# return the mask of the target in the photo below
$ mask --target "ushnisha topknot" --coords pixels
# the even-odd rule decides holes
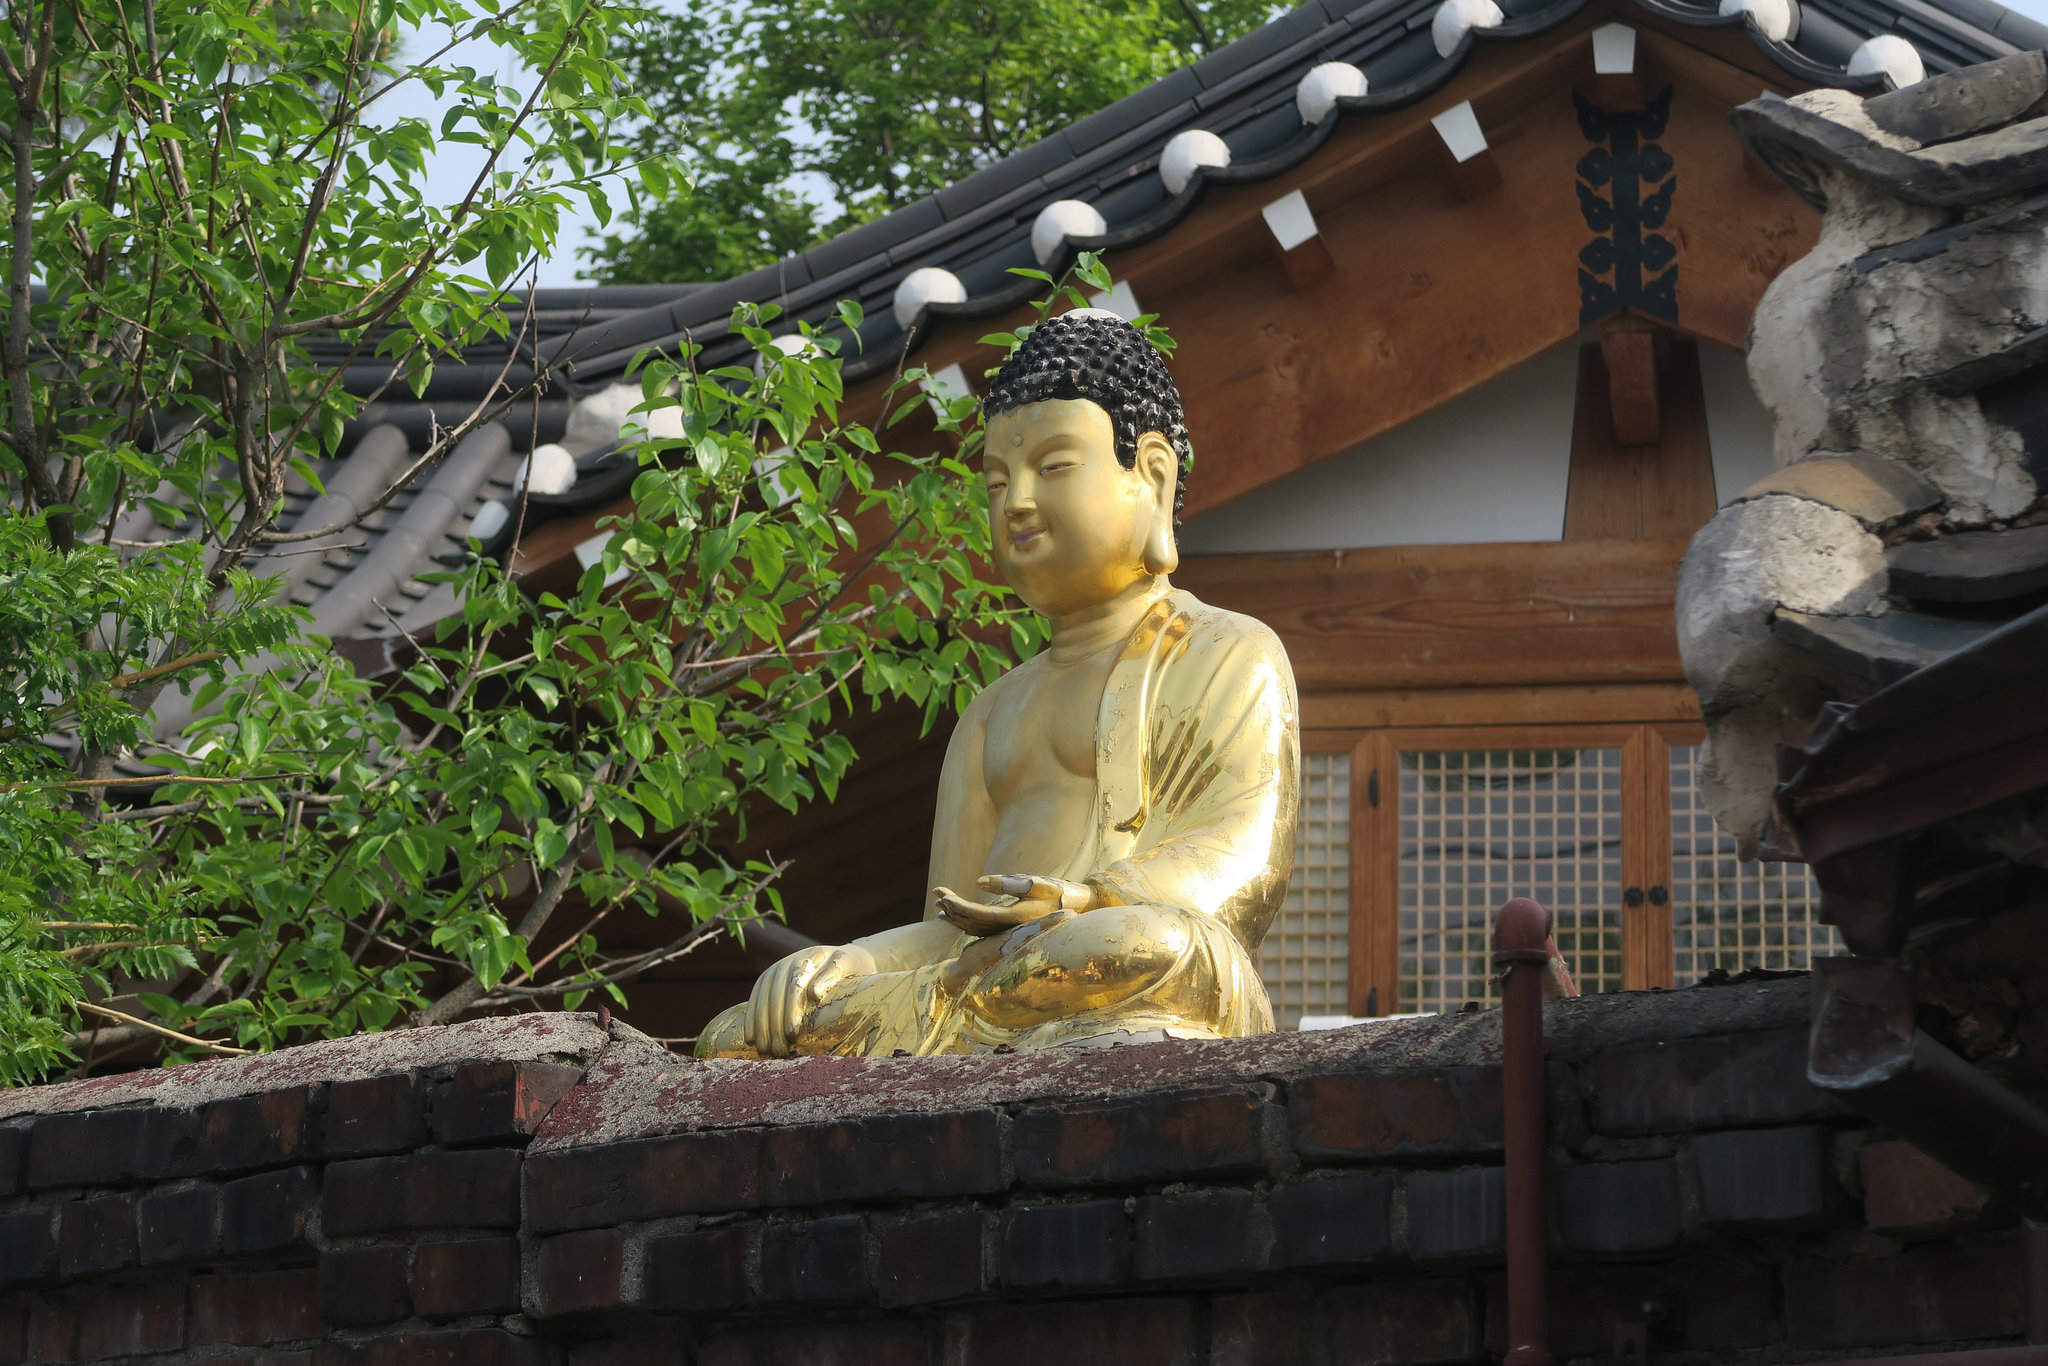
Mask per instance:
[[[1088,399],[1105,410],[1112,422],[1117,460],[1126,470],[1135,467],[1138,440],[1146,432],[1160,432],[1176,452],[1179,464],[1173,511],[1178,522],[1191,458],[1181,398],[1160,354],[1136,329],[1116,314],[1100,309],[1078,309],[1049,318],[1037,326],[998,372],[982,405],[986,418],[1046,400]]]

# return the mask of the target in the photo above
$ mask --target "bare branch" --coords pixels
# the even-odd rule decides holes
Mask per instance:
[[[133,1027],[223,1056],[241,1056],[249,1054],[251,1050],[222,1045],[181,1033],[125,1013],[87,1001],[79,1001],[76,1008],[116,1020]]]

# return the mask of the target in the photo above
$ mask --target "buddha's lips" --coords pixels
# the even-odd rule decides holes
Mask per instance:
[[[1020,547],[1029,544],[1042,536],[1045,529],[1041,527],[1031,527],[1013,531],[1010,536],[1011,544],[1015,547]]]

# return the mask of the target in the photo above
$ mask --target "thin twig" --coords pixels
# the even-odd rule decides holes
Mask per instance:
[[[212,785],[234,785],[283,779],[313,777],[310,772],[247,776],[241,778],[181,775],[165,775],[124,778],[77,779],[48,782],[21,781],[0,785],[0,793],[29,789],[65,790],[123,786],[189,784]]]
[[[134,809],[102,812],[102,819],[118,821],[150,820],[185,814],[208,808],[211,804],[203,799]],[[276,794],[277,799],[312,806],[333,806],[348,800],[345,796],[296,791]],[[269,804],[270,798],[253,796],[236,799],[226,805],[233,809],[248,810],[266,808]]]
[[[87,1001],[78,1001],[78,1008],[211,1052],[228,1056],[247,1056],[251,1050],[222,1045],[181,1033],[125,1013]]]

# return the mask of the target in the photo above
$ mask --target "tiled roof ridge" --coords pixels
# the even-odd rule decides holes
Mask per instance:
[[[1026,245],[1035,215],[1054,200],[1079,198],[1109,210],[1102,234],[1066,238],[1046,266],[1057,274],[1079,251],[1128,249],[1161,235],[1189,213],[1208,186],[1269,180],[1306,160],[1333,134],[1340,117],[1391,111],[1424,99],[1456,76],[1477,44],[1513,41],[1555,28],[1577,14],[1588,0],[1462,0],[1310,0],[1224,48],[945,188],[817,246],[742,276],[697,288],[656,306],[620,315],[543,347],[568,363],[580,388],[617,376],[644,349],[689,339],[709,345],[713,364],[732,360],[745,345],[727,333],[730,311],[741,301],[780,304],[789,316],[823,324],[839,299],[859,298],[868,310],[859,346],[849,351],[845,378],[854,382],[896,366],[934,318],[997,316],[1041,290],[1038,282],[1006,274],[1009,266],[1035,264]],[[1883,89],[1886,74],[1869,70],[1869,40],[1888,34],[1906,38],[1930,73],[2048,45],[2048,28],[1989,0],[1794,0],[1788,37],[1766,34],[1769,0],[1730,0],[1730,14],[1691,0],[1629,0],[1650,15],[1698,29],[1744,26],[1757,46],[1790,75],[1808,83],[1871,91]],[[1375,74],[1364,94],[1335,99],[1336,116],[1309,123],[1294,111],[1296,85],[1311,68],[1332,61],[1371,67]],[[1161,150],[1173,135],[1195,129],[1237,136],[1229,166],[1198,166],[1176,194],[1156,185]],[[887,306],[905,275],[934,265],[971,276],[955,301],[924,301],[905,328]],[[1465,26],[1448,52],[1431,45],[1432,27],[1443,33],[1442,10],[1475,4],[1500,16],[1494,27]]]

